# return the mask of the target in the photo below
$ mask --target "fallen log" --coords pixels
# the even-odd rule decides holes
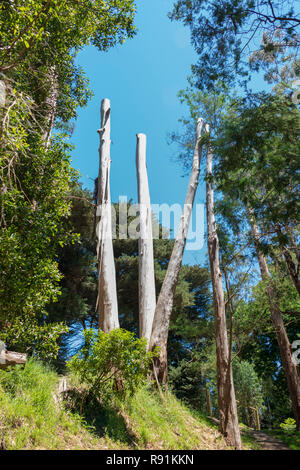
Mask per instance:
[[[0,369],[5,369],[10,366],[14,366],[18,364],[22,364],[24,365],[26,363],[27,355],[28,354],[9,351],[2,349],[0,352]]]

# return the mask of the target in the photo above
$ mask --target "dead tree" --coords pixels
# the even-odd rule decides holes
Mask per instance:
[[[153,370],[154,375],[160,383],[166,383],[168,378],[167,371],[167,343],[169,326],[173,305],[174,296],[187,236],[194,200],[198,184],[200,170],[201,152],[201,146],[200,141],[203,123],[203,119],[199,119],[197,123],[196,134],[196,142],[194,152],[191,174],[188,188],[184,207],[177,235],[169,262],[167,271],[158,299],[155,311],[149,349],[154,350],[157,346],[159,349],[158,357],[154,359]]]
[[[98,270],[98,291],[97,306],[99,318],[99,328],[105,332],[109,332],[119,326],[117,296],[115,267],[113,250],[112,235],[112,219],[110,189],[110,165],[111,161],[110,154],[110,113],[111,111],[109,99],[103,99],[101,105],[101,127],[98,131],[100,138],[99,157],[98,198],[97,217],[99,217],[96,231],[98,239],[97,248]]]
[[[138,186],[139,220],[140,227],[139,232],[138,250],[139,254],[139,336],[147,339],[147,343],[149,344],[151,333],[156,303],[155,280],[154,269],[153,244],[152,225],[152,211],[151,207],[149,189],[146,162],[146,134],[137,134],[136,161],[137,180]]]
[[[214,212],[214,198],[212,182],[212,167],[213,155],[210,143],[208,146],[206,172],[206,199],[208,250],[213,291],[216,341],[217,373],[218,404],[220,420],[220,431],[225,437],[228,443],[237,449],[241,449],[241,442],[237,411],[237,407],[232,372],[231,347],[228,343],[225,301],[222,278],[219,259],[219,243]],[[205,125],[205,132],[209,135],[209,126]]]

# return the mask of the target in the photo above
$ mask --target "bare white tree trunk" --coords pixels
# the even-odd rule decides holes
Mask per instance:
[[[154,270],[152,225],[152,211],[151,207],[149,189],[146,162],[146,134],[137,134],[136,163],[138,190],[139,216],[140,227],[139,244],[139,336],[147,339],[147,344],[149,344],[151,334],[154,315],[156,304],[155,279]]]
[[[99,328],[105,332],[109,332],[119,326],[117,296],[115,267],[113,250],[112,235],[112,219],[111,208],[110,185],[110,146],[111,142],[110,137],[110,100],[104,99],[101,104],[101,127],[98,131],[100,137],[99,158],[100,156],[98,183],[98,199],[97,216],[100,218],[97,226],[97,232],[98,242],[97,246],[98,268],[98,294],[97,305],[99,317]]]
[[[167,344],[169,324],[172,311],[175,291],[182,260],[184,250],[195,196],[198,184],[200,170],[201,150],[199,147],[203,123],[203,119],[199,119],[197,123],[196,134],[196,142],[193,159],[191,175],[187,192],[184,208],[175,242],[164,281],[160,292],[155,311],[152,331],[149,348],[152,351],[155,347],[159,347],[159,352],[158,356],[154,361],[154,374],[161,383],[167,383]]]
[[[212,280],[214,303],[215,329],[216,337],[217,373],[218,402],[220,421],[220,430],[227,440],[229,444],[234,446],[237,449],[241,449],[241,441],[238,421],[236,400],[232,374],[231,351],[231,344],[228,345],[226,314],[224,293],[219,260],[219,243],[214,212],[214,197],[212,184],[211,180],[212,176],[212,167],[213,153],[209,144],[207,155],[206,178],[206,196],[207,218],[208,251],[210,263],[210,271]],[[205,130],[209,134],[209,126],[205,125]]]

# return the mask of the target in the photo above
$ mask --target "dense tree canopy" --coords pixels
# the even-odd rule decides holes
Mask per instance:
[[[299,34],[300,18],[293,1],[287,0],[282,1],[258,0],[177,0],[169,17],[173,20],[181,21],[190,28],[192,43],[198,55],[198,63],[192,67],[199,88],[207,87],[213,89],[215,82],[220,79],[231,82],[239,76],[244,78],[247,74],[249,53],[260,50],[266,54],[282,52],[286,48],[299,50]]]

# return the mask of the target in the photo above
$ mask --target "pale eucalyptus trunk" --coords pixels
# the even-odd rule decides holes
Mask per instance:
[[[97,214],[98,218],[97,233],[98,240],[97,247],[98,271],[98,293],[97,306],[99,318],[99,328],[107,333],[114,329],[119,327],[117,296],[115,266],[113,250],[112,233],[112,218],[111,207],[110,184],[110,165],[111,161],[110,152],[110,147],[111,143],[110,136],[110,112],[111,114],[110,101],[107,99],[103,99],[101,105],[101,127],[98,131],[100,137],[99,158],[98,195],[97,202],[98,200]]]
[[[149,344],[151,334],[156,303],[154,264],[153,247],[152,222],[152,213],[148,181],[146,161],[146,134],[137,134],[136,159],[136,165],[138,189],[139,216],[140,230],[138,245],[139,259],[139,336],[145,338]]]
[[[158,357],[154,359],[153,368],[153,372],[157,379],[161,383],[166,383],[168,378],[167,367],[167,344],[170,319],[172,311],[175,291],[182,260],[184,250],[194,201],[199,179],[201,155],[200,141],[203,123],[203,119],[199,119],[197,123],[196,134],[196,140],[191,173],[185,203],[177,235],[161,290],[158,299],[155,311],[149,349],[153,350],[158,346]]]
[[[279,300],[271,278],[267,262],[265,256],[260,247],[260,233],[255,218],[254,210],[248,206],[247,208],[252,235],[254,242],[262,279],[265,283],[266,287],[266,292],[268,299],[272,322],[274,327],[280,353],[283,368],[285,372],[293,410],[296,422],[297,430],[300,430],[300,378],[298,368],[292,357],[293,352],[286,331],[279,304]]]
[[[228,340],[226,314],[225,301],[222,278],[219,259],[219,243],[214,212],[214,196],[212,184],[212,170],[213,152],[209,144],[207,154],[206,177],[206,199],[208,250],[213,291],[216,341],[217,371],[218,406],[219,410],[220,426],[220,431],[225,437],[228,443],[237,449],[241,449],[241,442],[234,386],[232,373],[231,350]],[[206,124],[205,132],[209,134],[209,126]]]

